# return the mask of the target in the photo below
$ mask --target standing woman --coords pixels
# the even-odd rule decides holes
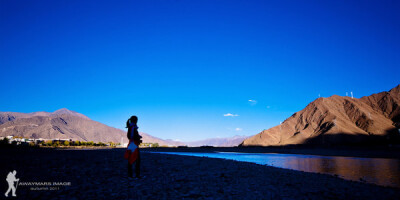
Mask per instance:
[[[127,135],[129,142],[127,149],[125,153],[124,158],[128,160],[128,175],[129,177],[133,177],[133,176],[132,166],[135,161],[135,167],[136,177],[140,179],[140,156],[139,145],[142,141],[141,140],[142,137],[139,134],[137,129],[139,128],[137,125],[138,118],[135,116],[131,116],[128,120],[126,124],[127,128],[128,128]]]

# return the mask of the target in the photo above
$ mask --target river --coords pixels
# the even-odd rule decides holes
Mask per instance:
[[[258,153],[247,153],[225,152],[207,153],[175,152],[156,152],[159,153],[189,156],[205,157],[227,159],[246,162],[250,162],[265,165],[307,172],[321,173],[335,175],[344,179],[376,184],[378,185],[395,187],[400,188],[400,160],[396,159],[378,158],[364,158],[352,157],[330,156],[303,155],[299,154]]]

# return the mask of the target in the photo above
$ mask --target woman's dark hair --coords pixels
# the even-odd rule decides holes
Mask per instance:
[[[137,116],[132,116],[127,120],[126,124],[126,128],[129,128],[131,123],[134,123],[136,125],[138,120]]]
[[[130,132],[131,134],[132,128],[131,123],[135,124],[136,126],[137,124],[138,119],[137,116],[132,116],[127,120],[126,124],[126,128],[128,128],[127,134],[127,138],[130,140],[131,139],[130,136],[131,138]]]

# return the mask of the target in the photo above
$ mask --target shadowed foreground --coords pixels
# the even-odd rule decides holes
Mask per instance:
[[[93,150],[65,150],[43,149],[0,149],[2,164],[0,169],[1,177],[5,178],[9,171],[17,170],[17,177],[22,182],[71,182],[71,186],[49,187],[56,190],[49,191],[30,190],[31,186],[18,186],[17,191],[18,198],[25,199],[204,199],[320,199],[397,199],[400,194],[400,189],[390,188],[343,180],[332,176],[319,174],[307,173],[247,163],[219,159],[181,156],[147,153],[142,153],[142,174],[145,178],[138,180],[127,178],[127,164],[123,157],[124,149]],[[5,181],[1,181],[1,190],[5,192],[8,188]]]

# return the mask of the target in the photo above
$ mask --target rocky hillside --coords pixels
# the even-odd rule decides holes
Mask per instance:
[[[121,138],[127,137],[124,131],[114,128],[92,120],[82,114],[63,108],[52,113],[46,112],[23,113],[9,112],[0,112],[0,136],[9,136],[7,135],[26,137],[24,138],[63,139],[69,139],[83,141],[106,142],[121,142]]]
[[[281,124],[272,128],[268,129],[243,141],[242,146],[264,146],[277,145],[300,144],[334,144],[389,143],[398,142],[400,135],[399,131],[400,127],[400,85],[387,92],[383,92],[360,98],[360,99],[335,95],[328,98],[319,98],[309,104],[302,110],[295,113]]]
[[[127,143],[126,131],[120,130],[92,120],[82,114],[63,108],[52,113],[46,112],[23,113],[11,112],[0,112],[0,136],[20,136],[25,138],[62,139],[69,139],[83,141],[106,142],[111,142],[120,143],[122,137],[123,143]],[[145,133],[140,133],[143,137],[143,141],[149,143],[158,143],[161,145],[166,145],[177,146],[182,144],[177,142],[157,138]]]

